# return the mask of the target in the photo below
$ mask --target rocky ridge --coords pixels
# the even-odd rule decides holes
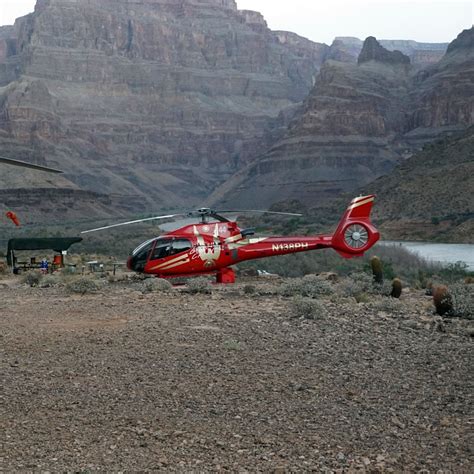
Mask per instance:
[[[228,203],[234,200],[249,206],[268,206],[279,201],[298,199],[308,206],[322,205],[333,196],[346,192],[355,191],[380,176],[389,173],[394,166],[443,133],[459,131],[474,123],[474,48],[469,47],[474,29],[463,31],[439,63],[417,72],[410,66],[408,58],[401,53],[387,51],[373,38],[367,39],[357,65],[345,62],[328,60],[322,67],[312,91],[289,123],[285,136],[254,162],[236,174],[213,194],[212,202]]]
[[[377,221],[380,229],[386,239],[425,240],[438,240],[444,242],[457,242],[474,243],[474,126],[460,136],[447,139],[440,139],[436,143],[425,146],[423,150],[396,167],[389,175],[380,178],[360,191],[377,194],[377,204],[374,208],[374,217]]]
[[[380,45],[389,51],[399,51],[410,58],[411,64],[416,68],[423,68],[436,63],[445,55],[449,43],[422,43],[410,40],[379,40]],[[336,37],[331,45],[326,58],[344,62],[356,63],[361,52],[364,42],[358,38],[352,37]]]

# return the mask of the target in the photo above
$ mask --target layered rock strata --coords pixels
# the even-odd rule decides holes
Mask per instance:
[[[298,199],[309,205],[313,205],[332,196],[354,189],[391,170],[405,150],[397,140],[398,136],[404,132],[409,82],[409,60],[406,56],[400,63],[398,54],[385,51],[385,57],[369,57],[376,51],[368,47],[359,66],[341,62],[327,61],[322,68],[311,93],[298,111],[288,127],[286,135],[257,160],[238,173],[214,193],[211,201],[228,203],[234,199],[247,206],[267,206],[284,199]]]
[[[235,200],[246,206],[268,206],[279,201],[298,199],[308,206],[322,205],[333,196],[354,190],[389,172],[400,161],[410,156],[425,143],[444,133],[459,131],[474,123],[474,70],[473,65],[474,49],[471,44],[474,29],[465,31],[451,44],[445,57],[437,64],[418,72],[412,68],[408,58],[399,52],[386,50],[373,38],[366,39],[357,64],[329,60],[324,65],[309,96],[295,114],[287,129],[285,136],[255,161],[239,172],[215,192],[211,198],[212,203],[229,203]]]
[[[259,13],[238,10],[234,0],[145,0],[138,2],[123,0],[38,0],[34,13],[18,20],[13,27],[0,29],[0,145],[2,155],[56,166],[66,170],[66,176],[53,185],[104,193],[119,193],[123,196],[142,196],[142,207],[153,209],[187,203],[200,204],[214,187],[270,145],[275,121],[282,110],[304,99],[312,86],[328,47],[288,34],[271,32]],[[33,181],[28,179],[17,185],[47,187],[49,178],[37,173]],[[0,176],[0,185],[8,188],[11,184]]]
[[[459,136],[440,140],[435,143],[425,146],[423,150],[416,154],[394,169],[390,175],[381,177],[360,191],[378,194],[377,204],[374,208],[374,216],[386,239],[423,240],[436,239],[442,241],[474,243],[474,126]]]
[[[389,51],[399,51],[410,58],[411,63],[414,68],[423,68],[436,63],[445,55],[449,43],[422,43],[410,40],[379,40],[380,45]],[[350,37],[336,37],[331,45],[326,58],[344,62],[357,63],[359,55],[361,52],[364,42],[358,38]]]

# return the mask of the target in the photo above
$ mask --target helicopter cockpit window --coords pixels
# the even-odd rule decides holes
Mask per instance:
[[[187,251],[191,249],[192,245],[190,241],[186,239],[175,239],[172,244],[172,255]]]
[[[152,253],[151,259],[153,260],[167,257],[171,254],[172,244],[172,239],[157,239],[155,247]]]
[[[164,258],[190,250],[192,247],[191,241],[184,239],[157,239],[156,244],[151,256],[152,260]]]

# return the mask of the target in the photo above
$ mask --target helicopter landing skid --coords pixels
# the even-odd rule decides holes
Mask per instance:
[[[235,283],[235,272],[233,269],[229,268],[223,268],[217,272],[216,279],[216,283],[221,284],[231,284]]]

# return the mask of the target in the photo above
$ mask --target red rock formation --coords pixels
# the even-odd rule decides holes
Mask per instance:
[[[0,39],[0,85],[7,85],[0,93],[0,145],[4,155],[43,163],[53,161],[66,171],[70,186],[103,193],[120,191],[123,195],[140,195],[148,208],[200,201],[220,182],[270,144],[272,124],[281,110],[305,99],[328,47],[308,41],[281,42],[258,13],[238,10],[234,0],[144,0],[132,3],[126,0],[91,0],[85,3],[66,0],[38,0],[34,13],[20,19]],[[38,175],[32,185],[46,186],[46,178]],[[0,177],[2,187],[12,185]],[[14,50],[8,47],[7,40],[15,44]]]
[[[283,200],[299,199],[309,206],[321,205],[330,198],[344,192],[350,192],[391,171],[397,162],[409,156],[426,142],[435,138],[442,132],[460,130],[474,123],[474,52],[471,29],[464,32],[451,44],[445,57],[437,64],[417,73],[410,67],[408,58],[401,53],[387,51],[373,38],[367,38],[361,53],[358,66],[343,62],[327,61],[322,68],[310,95],[296,112],[286,131],[286,135],[262,155],[214,192],[210,202],[228,204],[236,200],[243,206],[268,206]]]

